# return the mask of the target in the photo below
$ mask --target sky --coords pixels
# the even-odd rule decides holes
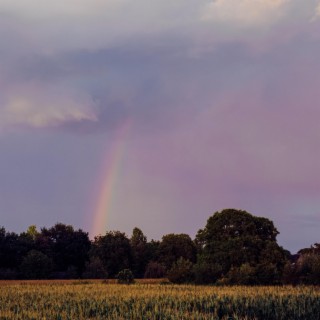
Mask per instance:
[[[108,230],[120,230],[130,235],[134,227],[140,227],[149,239],[159,239],[167,233],[188,233],[192,238],[212,214],[225,208],[237,208],[272,220],[280,233],[278,243],[292,252],[319,242],[320,216],[320,105],[320,0],[70,0],[45,2],[41,0],[0,0],[0,223],[9,231],[21,232],[34,223],[40,228],[62,222],[89,232],[91,238]]]

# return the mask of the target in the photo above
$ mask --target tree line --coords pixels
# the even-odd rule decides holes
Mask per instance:
[[[88,279],[115,278],[119,272],[130,269],[135,278],[159,278],[166,277],[174,283],[202,283],[254,285],[295,284],[320,284],[320,244],[302,249],[295,255],[279,246],[276,239],[278,232],[271,220],[253,215],[243,210],[225,209],[212,215],[207,221],[206,226],[198,231],[194,240],[188,234],[165,234],[160,241],[148,240],[139,228],[134,228],[131,237],[120,231],[109,231],[90,240],[88,233],[80,229],[76,230],[72,226],[59,223],[50,228],[42,228],[39,232],[34,224],[22,233],[7,232],[4,227],[0,228],[0,279],[68,279],[84,278]]]

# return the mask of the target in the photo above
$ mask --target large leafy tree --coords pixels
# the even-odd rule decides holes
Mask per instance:
[[[132,252],[131,248],[130,241],[125,234],[119,231],[109,231],[103,236],[99,236],[95,237],[92,247],[91,254],[92,258],[94,256],[99,258],[102,262],[109,276],[113,277],[119,272],[124,269],[132,268]]]
[[[58,223],[49,229],[43,228],[40,234],[36,236],[37,249],[41,251],[53,260],[54,264],[55,270],[59,272],[65,272],[71,268],[75,270],[74,275],[78,277],[84,270],[86,262],[89,258],[88,256],[91,245],[88,234],[80,229],[75,231],[71,225],[67,225],[60,223]]]
[[[287,253],[277,244],[276,239],[278,232],[274,226],[273,222],[266,218],[258,217],[254,216],[246,211],[234,209],[226,209],[216,213],[208,219],[206,226],[203,230],[199,230],[196,241],[201,248],[201,252],[198,261],[206,266],[215,266],[215,270],[219,269],[220,277],[225,276],[232,270],[233,275],[236,269],[240,271],[244,269],[243,265],[254,268],[257,277],[256,282],[263,283],[270,281],[275,282],[280,280],[282,270],[286,262]],[[216,280],[217,274],[211,274],[207,271],[208,277],[205,281],[211,280],[212,281]],[[197,268],[203,271],[201,265]]]
[[[188,234],[168,234],[163,237],[158,249],[159,258],[157,259],[169,270],[173,265],[179,258],[183,258],[191,262],[195,262],[196,258],[196,252],[197,254],[196,246]]]

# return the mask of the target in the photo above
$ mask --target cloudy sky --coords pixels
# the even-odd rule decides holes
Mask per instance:
[[[254,214],[272,219],[280,232],[279,243],[293,252],[319,241],[320,217],[320,60],[320,0],[70,0],[45,2],[41,0],[0,0],[0,223],[9,231],[21,232],[32,224],[48,227],[59,221],[89,231],[91,237],[106,230],[121,230],[129,235],[135,226],[140,227],[149,238],[159,239],[166,233],[188,233],[193,237],[213,212],[226,208],[240,208]],[[105,220],[97,221],[98,210],[105,210]]]

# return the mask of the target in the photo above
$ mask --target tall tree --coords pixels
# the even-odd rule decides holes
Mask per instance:
[[[188,234],[168,234],[163,237],[158,249],[159,253],[159,262],[163,263],[167,270],[171,269],[173,265],[179,258],[183,258],[192,262],[195,262],[196,258],[196,246]]]
[[[268,219],[254,216],[245,211],[233,209],[226,209],[216,213],[208,219],[206,226],[203,230],[199,230],[197,237],[197,243],[202,245],[202,252],[199,258],[202,264],[211,265],[215,265],[215,271],[220,265],[220,276],[225,275],[233,268],[232,273],[237,267],[240,272],[241,265],[245,265],[241,270],[247,270],[248,266],[260,269],[262,273],[257,281],[262,281],[267,269],[277,274],[268,277],[280,279],[283,268],[286,262],[287,253],[277,244],[276,239],[278,232],[274,226],[272,221]],[[218,275],[212,275],[213,280]]]
[[[52,258],[56,271],[65,272],[69,269],[73,269],[76,276],[79,277],[84,270],[86,261],[89,259],[89,252],[91,245],[88,234],[80,229],[75,231],[71,225],[67,225],[60,223],[58,223],[49,229],[43,228],[40,235],[36,238],[39,245],[39,249],[44,252],[47,256]]]
[[[130,241],[125,234],[118,231],[111,231],[102,236],[95,237],[90,255],[93,257],[98,257],[102,262],[109,276],[113,277],[119,272],[124,269],[132,268],[132,252],[131,248]]]
[[[149,256],[148,252],[147,239],[146,237],[140,229],[136,227],[136,228],[133,229],[132,235],[130,239],[130,242],[132,250],[133,266],[133,271],[136,278],[142,278],[144,275],[147,263],[148,263]]]

